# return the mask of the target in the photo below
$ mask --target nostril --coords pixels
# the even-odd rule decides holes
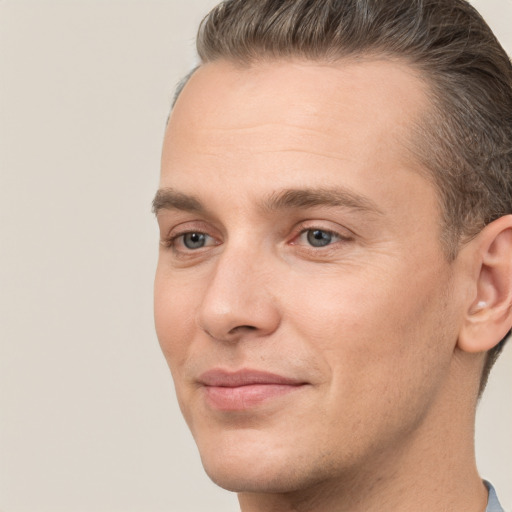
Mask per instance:
[[[215,335],[215,333],[206,329],[202,329],[209,337],[215,340],[229,342],[237,340],[246,333],[256,331],[259,329],[255,326],[249,325],[241,325],[233,328],[223,335]]]
[[[243,325],[235,327],[229,331],[229,334],[234,334],[240,331],[248,330],[249,331],[253,331],[258,329],[254,326],[248,325]]]

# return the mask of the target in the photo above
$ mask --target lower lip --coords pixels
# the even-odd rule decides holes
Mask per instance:
[[[264,384],[253,384],[244,386],[230,387],[208,386],[204,387],[208,405],[216,409],[223,411],[241,411],[249,409],[269,400],[286,395],[302,388],[302,385]]]

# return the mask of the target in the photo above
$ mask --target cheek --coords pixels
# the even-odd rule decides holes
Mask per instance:
[[[452,352],[449,329],[443,332],[446,321],[442,310],[448,299],[438,293],[439,284],[404,281],[402,286],[391,286],[373,281],[370,286],[346,278],[336,286],[323,286],[322,301],[317,296],[301,293],[308,300],[300,305],[301,314],[296,316],[294,331],[308,347],[314,361],[327,378],[322,387],[325,391],[316,404],[329,430],[337,433],[336,450],[343,454],[348,450],[354,453],[365,452],[368,440],[399,438],[414,429],[422,420],[430,409],[448,371]],[[344,444],[350,438],[350,449]]]
[[[348,394],[368,394],[379,400],[383,393],[400,393],[399,388],[434,385],[440,373],[447,369],[456,336],[453,320],[449,316],[449,295],[446,291],[448,276],[427,272],[408,272],[406,266],[394,267],[388,264],[387,269],[366,267],[363,272],[355,269],[342,275],[317,278],[314,289],[306,293],[298,288],[287,296],[294,297],[289,321],[294,323],[294,329],[329,370],[333,383],[332,388]],[[401,268],[400,272],[393,272],[393,268]]]
[[[157,269],[154,290],[154,311],[156,332],[160,346],[171,373],[179,406],[186,420],[190,426],[189,404],[191,400],[191,388],[187,385],[186,372],[187,363],[190,359],[191,341],[194,336],[194,312],[197,307],[198,294],[193,285],[188,285],[172,278],[164,271]]]
[[[189,347],[187,340],[191,340],[193,336],[194,324],[194,312],[197,305],[197,297],[198,293],[193,286],[184,286],[174,280],[164,271],[157,269],[154,290],[154,312],[156,333],[163,353],[174,377],[186,360]]]

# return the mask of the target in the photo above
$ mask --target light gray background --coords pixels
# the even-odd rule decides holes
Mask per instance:
[[[211,484],[202,471],[195,447],[175,404],[171,379],[154,336],[152,314],[152,282],[157,250],[157,228],[150,212],[150,202],[157,185],[161,142],[173,86],[195,62],[193,41],[197,24],[215,0],[138,0],[76,1],[0,0],[0,509],[4,512],[135,512],[238,511],[235,497]],[[512,511],[512,346],[508,346],[494,373],[479,412],[477,431],[478,458],[482,474],[494,482],[505,505]],[[511,53],[512,49],[512,3],[508,0],[481,0],[476,3]]]

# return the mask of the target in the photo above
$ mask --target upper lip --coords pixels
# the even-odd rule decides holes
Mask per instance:
[[[221,369],[212,369],[201,374],[198,380],[200,384],[205,386],[220,387],[238,387],[258,384],[267,385],[287,385],[296,386],[306,383],[300,380],[264,371],[249,369],[244,369],[236,371],[229,371]]]

